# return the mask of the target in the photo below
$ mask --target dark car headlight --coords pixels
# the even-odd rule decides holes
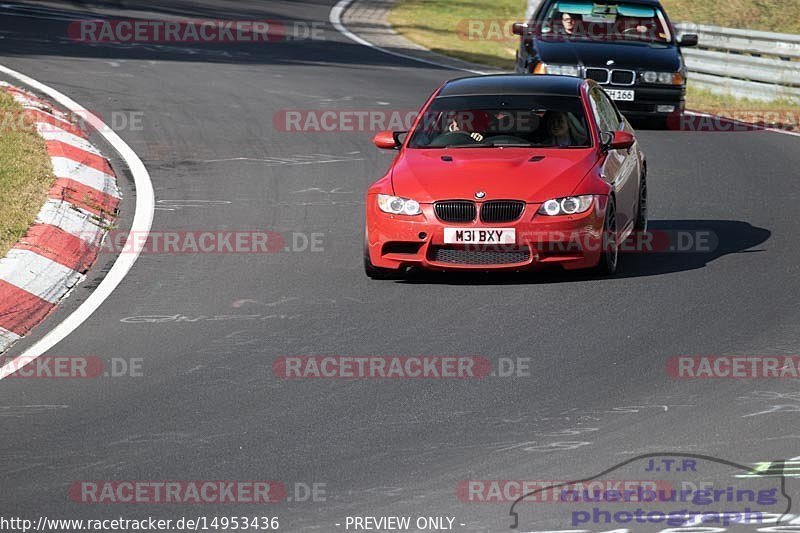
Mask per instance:
[[[575,65],[538,63],[534,71],[535,74],[545,74],[580,77],[581,75],[581,71],[580,67]]]
[[[649,84],[672,85],[683,85],[685,80],[683,74],[680,72],[667,72],[645,71],[641,73],[641,79],[645,82]]]

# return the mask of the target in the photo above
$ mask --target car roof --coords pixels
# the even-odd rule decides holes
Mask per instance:
[[[451,80],[445,83],[437,97],[467,96],[476,95],[516,95],[532,94],[576,97],[580,96],[580,88],[587,81],[581,78],[568,76],[500,74],[496,75],[472,76]]]

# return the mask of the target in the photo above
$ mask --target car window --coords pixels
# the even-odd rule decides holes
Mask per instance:
[[[588,124],[580,98],[537,95],[476,95],[467,96],[437,97],[420,117],[407,147],[429,149],[509,146],[555,148],[587,148],[591,146]]]
[[[597,121],[598,127],[601,132],[610,131],[615,131],[619,128],[621,120],[614,106],[604,92],[598,88],[594,88],[590,94],[590,98],[593,110]]]
[[[604,91],[600,90],[602,106],[602,108],[607,116],[609,124],[612,126],[611,130],[616,130],[620,129],[622,118],[613,102],[612,102],[610,98]]]
[[[649,6],[613,0],[561,0],[550,3],[546,9],[541,11],[536,26],[540,31],[542,37],[549,40],[574,39],[597,41],[641,41],[655,43],[667,43],[672,41],[672,33],[663,11],[657,6]]]

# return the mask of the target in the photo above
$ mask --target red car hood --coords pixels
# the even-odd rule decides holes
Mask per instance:
[[[485,200],[498,199],[516,199],[538,204],[552,198],[570,195],[597,161],[597,153],[591,149],[569,149],[491,148],[467,149],[407,149],[393,167],[392,184],[396,195],[427,203],[448,199],[474,199],[476,191],[486,192]],[[453,161],[445,161],[448,156]]]

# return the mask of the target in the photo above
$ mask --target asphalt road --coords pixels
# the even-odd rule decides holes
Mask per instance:
[[[151,174],[158,202],[154,230],[267,229],[285,233],[323,233],[323,250],[262,255],[143,255],[121,285],[94,316],[53,350],[53,354],[143,360],[141,377],[88,380],[8,379],[0,382],[0,430],[3,436],[0,484],[2,515],[78,518],[277,515],[285,531],[343,531],[346,515],[455,515],[458,531],[507,530],[509,505],[465,503],[455,497],[458,482],[471,479],[572,479],[592,475],[638,454],[668,450],[711,455],[744,464],[800,456],[797,429],[800,395],[795,381],[676,380],[665,374],[666,361],[674,355],[794,354],[800,343],[800,252],[796,244],[798,139],[770,132],[716,133],[640,131],[640,138],[649,159],[652,228],[666,230],[712,231],[720,243],[714,251],[625,257],[620,274],[610,280],[573,276],[416,276],[405,282],[375,282],[364,277],[362,263],[364,190],[387,169],[391,156],[372,147],[369,133],[289,133],[275,130],[273,116],[284,109],[416,109],[442,81],[459,73],[399,59],[349,42],[327,23],[333,0],[253,1],[204,0],[154,7],[151,2],[20,4],[0,17],[0,62],[52,86],[99,113],[142,112],[143,128],[118,132],[141,156]],[[85,11],[109,17],[163,16],[292,20],[323,24],[324,40],[185,47],[87,45],[68,41],[66,17],[86,18]],[[325,485],[325,501],[280,503],[273,506],[79,505],[67,499],[68,486],[79,480],[210,480],[268,479]],[[491,359],[530,358],[530,376],[473,380],[280,380],[271,367],[279,356],[308,354],[365,355],[480,355]],[[520,517],[526,529],[561,529],[527,507]],[[130,317],[183,315],[183,320],[141,322]],[[123,217],[132,217],[133,195],[128,182]],[[105,257],[91,275],[95,280],[114,257]],[[66,314],[62,310],[38,329],[40,334]],[[89,289],[82,288],[65,308],[73,308]],[[255,318],[203,319],[223,315],[259,315]],[[325,153],[314,161],[297,157]]]

